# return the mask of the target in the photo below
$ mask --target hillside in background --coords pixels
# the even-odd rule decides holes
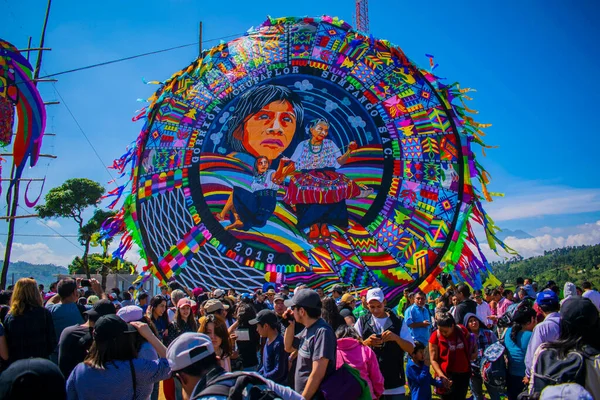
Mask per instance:
[[[46,289],[47,289],[52,282],[56,281],[56,275],[61,274],[68,274],[68,269],[63,267],[50,264],[46,264],[38,265],[20,261],[17,262],[11,262],[9,268],[7,278],[7,286],[13,284],[13,273],[14,275],[14,282],[23,277],[32,277],[39,283],[44,284]]]
[[[580,286],[583,281],[589,280],[596,288],[600,288],[600,244],[591,246],[567,247],[544,252],[544,255],[525,259],[517,257],[504,262],[491,262],[493,272],[502,282],[514,284],[518,277],[531,278],[541,286],[550,280],[554,280],[561,288],[568,281]]]

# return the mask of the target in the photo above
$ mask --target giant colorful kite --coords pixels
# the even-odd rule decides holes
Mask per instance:
[[[427,291],[440,286],[435,277],[444,271],[476,288],[495,281],[472,229],[472,222],[483,224],[490,247],[497,248],[496,227],[480,206],[480,197],[491,198],[485,186],[489,179],[471,150],[473,142],[481,144],[482,126],[466,114],[471,111],[464,105],[469,89],[460,89],[457,84],[445,85],[430,70],[419,69],[396,45],[355,32],[348,24],[333,17],[270,19],[241,38],[216,46],[164,83],[150,100],[151,104],[139,117],[147,120],[137,142],[114,166],[124,174],[128,164],[132,162],[131,191],[117,217],[105,225],[106,235],[126,232],[115,255],[119,258],[136,243],[147,263],[144,274],[165,281],[177,279],[189,286],[249,288],[260,287],[264,281],[325,287],[339,281],[359,287],[381,286],[392,299],[405,287],[419,287]],[[124,192],[124,185],[110,193],[118,198]],[[473,187],[476,180],[480,182],[482,195]]]
[[[35,166],[38,161],[46,122],[46,115],[44,103],[37,89],[32,76],[33,68],[27,59],[10,43],[0,39],[0,146],[5,146],[11,143],[15,113],[15,107],[18,121],[15,140],[13,146],[13,156],[15,171],[11,185],[20,178],[28,160],[31,167]]]

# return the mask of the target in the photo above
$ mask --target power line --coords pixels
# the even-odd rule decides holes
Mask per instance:
[[[56,93],[67,110],[76,124],[86,140],[91,147],[96,156],[103,166],[107,172],[111,179],[111,181],[117,185],[116,181],[112,174],[108,168],[104,163],[101,157],[87,135],[75,116],[62,96],[56,87],[56,86],[53,82],[53,86],[56,92]]]
[[[38,219],[39,221],[49,229],[55,233],[60,237],[64,239],[80,251],[81,247],[71,241],[67,236],[63,235],[59,232],[47,224],[46,223],[43,219],[39,218]],[[26,212],[28,212],[29,211],[20,205],[17,206]],[[26,215],[34,215],[29,213]]]
[[[14,234],[14,236],[29,237],[45,237],[58,238],[62,237],[65,238],[75,238],[79,236],[77,235],[54,235],[34,234]],[[9,235],[5,233],[0,233],[0,235],[5,236]]]
[[[131,56],[103,62],[73,69],[51,74],[40,77],[39,79],[43,79],[57,76],[65,74],[94,68],[120,62],[142,57],[161,53],[179,49],[192,46],[196,46],[200,42],[195,42],[164,49],[154,51]],[[235,35],[230,35],[203,41],[205,43],[235,37],[242,35],[243,34],[233,34]]]

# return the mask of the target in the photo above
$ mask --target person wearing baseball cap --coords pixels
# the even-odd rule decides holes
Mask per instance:
[[[353,310],[353,314],[356,320],[358,320],[361,316],[370,314],[369,313],[368,309],[368,305],[366,301],[366,297],[368,292],[368,289],[363,289],[359,294],[361,302],[361,304]]]
[[[560,310],[560,335],[557,340],[541,345],[542,349],[537,352],[533,367],[533,373],[529,390],[530,394],[541,392],[547,381],[537,378],[553,372],[544,370],[549,367],[556,373],[555,365],[544,361],[564,359],[568,353],[574,352],[581,355],[584,363],[585,382],[580,382],[595,399],[600,399],[600,370],[597,366],[600,362],[600,318],[597,308],[589,299],[578,296],[573,296],[565,301]],[[545,353],[551,351],[554,355]]]
[[[273,310],[274,308],[274,298],[277,293],[276,293],[275,289],[271,288],[270,287],[266,293],[266,296],[267,298],[265,302],[269,310]]]
[[[93,335],[94,341],[84,362],[78,364],[72,372],[67,381],[67,393],[69,399],[89,399],[108,400],[116,397],[126,399],[136,398],[145,399],[151,395],[153,384],[168,378],[170,374],[169,364],[166,358],[166,348],[154,334],[147,324],[139,322],[127,323],[114,313],[100,317],[95,323]],[[149,360],[138,358],[135,343],[136,336],[135,331],[152,344],[160,358],[156,360]]]
[[[367,291],[366,298],[369,314],[361,316],[355,324],[355,328],[361,337],[364,344],[372,348],[376,354],[379,362],[379,366],[384,378],[384,391],[383,396],[406,395],[404,386],[406,382],[404,366],[404,353],[412,354],[414,342],[407,325],[402,318],[397,316],[392,310],[386,307],[385,294],[381,288],[374,288]]]
[[[286,312],[286,319],[290,320],[285,332],[284,342],[286,352],[291,353],[299,349],[294,378],[295,390],[307,399],[311,399],[316,395],[323,380],[332,374],[336,368],[336,360],[337,340],[332,328],[321,318],[321,300],[317,292],[311,289],[303,289],[296,292],[292,298],[283,303],[291,309]],[[297,336],[294,333],[296,323],[301,323],[305,327]],[[293,319],[287,317],[293,312]]]
[[[253,306],[254,310],[255,309],[256,313],[260,312],[261,310],[268,309],[268,306],[265,301],[266,300],[266,296],[261,289],[259,289],[255,291]]]
[[[556,293],[549,289],[547,289],[537,294],[535,306],[543,314],[544,318],[543,322],[537,324],[533,330],[532,335],[527,348],[525,359],[526,373],[526,377],[530,379],[531,369],[533,365],[535,352],[542,344],[558,340],[560,333],[560,325],[561,315],[559,314],[560,306],[560,302]]]
[[[56,365],[47,359],[39,358],[29,358],[16,361],[9,366],[0,376],[0,399],[7,400],[41,399],[50,400],[63,400],[67,398],[64,376]]]
[[[92,333],[95,322],[102,316],[116,313],[116,309],[113,303],[108,299],[103,299],[95,302],[93,308],[85,312],[88,317],[88,321],[80,325],[76,325],[65,328],[61,334],[58,346],[58,366],[65,377],[68,377],[77,364],[84,360],[93,342]]]
[[[289,285],[285,284],[282,284],[280,288],[280,294],[286,299],[288,298],[290,294],[290,290]]]
[[[249,325],[255,325],[258,333],[261,337],[267,339],[262,351],[262,360],[261,367],[258,372],[262,376],[272,380],[277,383],[285,384],[288,371],[288,356],[285,351],[283,337],[280,331],[280,324],[277,316],[274,311],[268,310],[262,310],[257,314],[255,318],[249,321]]]
[[[173,341],[167,350],[167,358],[174,377],[180,381],[187,398],[197,400],[224,399],[228,396],[220,394],[220,389],[210,384],[219,378],[218,384],[224,386],[228,390],[237,382],[232,374],[232,379],[220,379],[231,375],[222,368],[216,355],[210,337],[201,333],[184,333]],[[275,393],[285,400],[304,400],[299,395],[289,388],[281,386],[270,380],[253,373],[246,372],[245,374],[254,377],[253,382],[262,385]]]
[[[217,317],[222,321],[225,322],[227,315],[227,310],[229,309],[229,305],[225,304],[219,300],[215,299],[208,299],[204,304],[204,311],[206,315],[214,314]]]
[[[338,305],[341,300],[341,298],[345,292],[345,288],[341,285],[337,284],[332,287],[332,292],[331,297],[335,300]]]
[[[348,309],[351,313],[353,309],[354,309],[356,305],[356,301],[355,297],[351,294],[349,293],[345,293],[341,298],[339,303],[338,304],[338,308],[340,311],[344,309]]]

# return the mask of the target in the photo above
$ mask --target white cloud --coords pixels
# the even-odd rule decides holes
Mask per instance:
[[[564,232],[564,229],[560,228],[553,228],[548,226],[544,226],[544,227],[537,229],[536,231],[541,234],[555,234],[553,235],[559,234]]]
[[[43,221],[39,220],[38,219],[37,224],[41,226],[48,227],[55,229],[57,229],[61,228],[61,224],[58,221],[54,220],[47,220]]]
[[[70,254],[57,254],[45,243],[38,242],[33,244],[13,243],[12,247],[11,258],[11,262],[22,261],[34,264],[54,264],[60,266],[67,267],[76,255],[82,255],[78,253]],[[6,246],[0,242],[0,250],[3,254]]]
[[[535,182],[528,182],[510,190],[519,193],[515,195],[508,193],[506,197],[498,199],[491,203],[485,205],[487,211],[495,221],[504,221],[545,216],[550,215],[575,214],[600,211],[600,189],[585,189],[557,186],[546,186],[540,185]]]
[[[518,239],[510,236],[506,238],[505,243],[510,247],[517,251],[520,255],[526,258],[536,256],[543,255],[545,251],[570,246],[593,245],[600,243],[600,220],[593,223],[589,223],[571,228],[572,233],[567,235],[553,235],[546,233],[532,238],[522,239]],[[500,260],[503,258],[498,256],[484,242],[481,246],[484,253],[490,261]],[[554,229],[546,226],[545,230],[554,231]],[[562,228],[557,231],[564,231]]]

